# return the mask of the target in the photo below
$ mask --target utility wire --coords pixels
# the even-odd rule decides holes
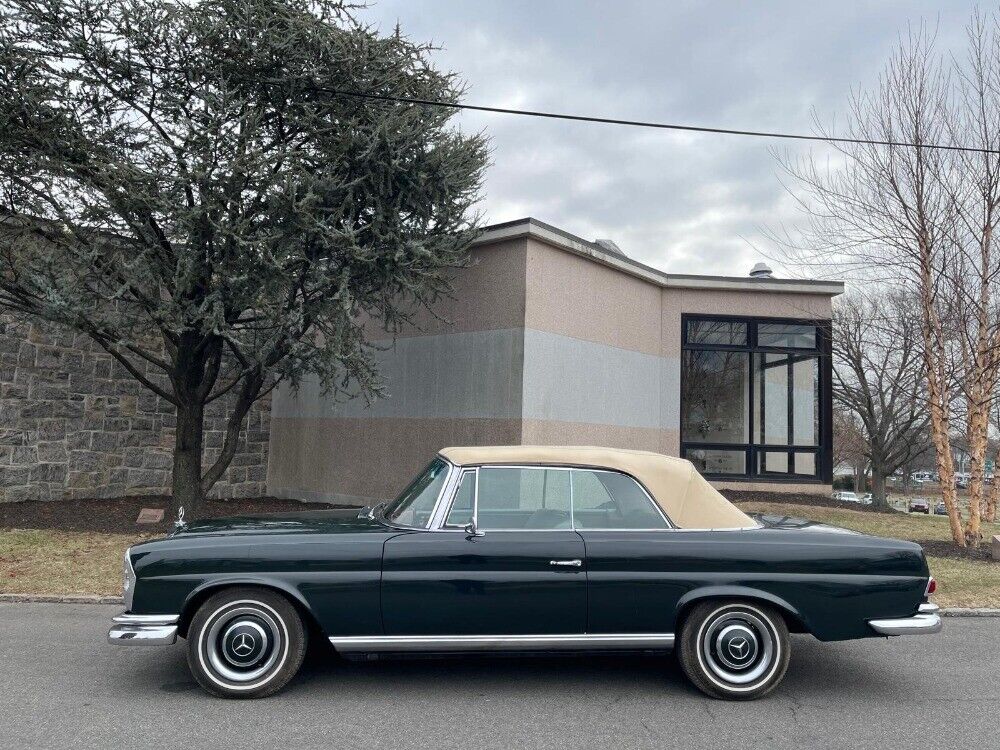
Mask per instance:
[[[782,139],[896,147],[921,148],[1000,155],[1000,150],[944,144],[919,144],[902,141],[880,140],[840,137],[830,137],[789,133],[732,129],[610,118],[507,108],[439,101],[346,90],[321,89],[332,95],[405,104],[432,106],[493,113],[564,120],[691,132]]]

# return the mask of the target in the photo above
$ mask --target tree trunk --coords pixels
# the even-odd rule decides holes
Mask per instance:
[[[885,477],[883,471],[878,467],[873,464],[871,479],[872,503],[873,507],[882,510],[889,510],[889,505],[886,497],[885,484]]]
[[[1000,451],[998,451],[994,461],[994,475],[986,500],[983,513],[983,519],[985,522],[992,523],[996,521],[996,513],[998,502],[1000,499],[1000,470]]]
[[[203,430],[204,405],[200,403],[184,403],[177,408],[176,441],[174,455],[172,485],[174,515],[183,507],[186,518],[196,517],[200,511],[203,498],[202,485]]]
[[[980,519],[983,502],[984,470],[988,439],[988,404],[973,403],[969,405],[968,436],[970,460],[969,502],[967,523],[965,530],[966,545],[977,547],[980,540]]]
[[[931,434],[942,493],[949,520],[949,524],[954,543],[963,548],[966,544],[957,497],[954,463],[950,440],[951,414],[947,380],[945,371],[944,336],[940,319],[935,308],[934,291],[935,287],[926,243],[922,239],[920,272],[921,328],[923,343],[923,355],[929,405]]]

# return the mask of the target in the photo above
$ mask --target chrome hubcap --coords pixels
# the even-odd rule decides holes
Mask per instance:
[[[767,672],[774,662],[776,647],[776,637],[769,623],[751,611],[734,609],[720,613],[703,627],[700,645],[701,653],[706,664],[715,676],[731,684],[742,685],[754,682]]]
[[[238,605],[218,613],[207,625],[202,643],[208,664],[219,677],[231,683],[246,683],[256,680],[269,672],[278,660],[284,648],[284,629],[270,611],[250,605]]]

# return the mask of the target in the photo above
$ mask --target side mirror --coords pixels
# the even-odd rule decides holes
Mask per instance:
[[[478,529],[475,518],[468,523],[465,528],[465,532],[468,537],[480,537],[485,536],[485,532]]]

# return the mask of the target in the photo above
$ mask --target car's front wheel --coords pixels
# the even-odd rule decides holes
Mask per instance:
[[[684,672],[696,687],[710,696],[732,700],[750,700],[762,697],[779,685],[787,669],[790,653],[787,625],[781,615],[771,608],[755,603],[735,601],[714,601],[695,605],[684,621],[681,629],[678,656]]]
[[[307,637],[302,621],[294,607],[285,597],[267,589],[248,587],[226,589],[208,598],[197,610],[188,629],[188,663],[193,674],[201,686],[210,693],[223,697],[256,698],[273,694],[286,685],[300,668],[306,651]]]

